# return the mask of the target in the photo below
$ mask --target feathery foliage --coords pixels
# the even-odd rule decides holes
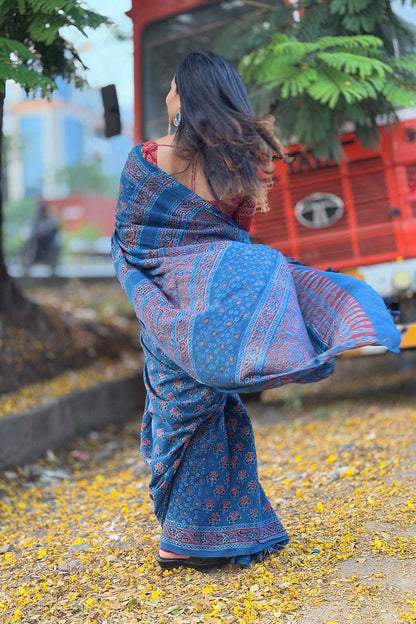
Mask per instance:
[[[269,10],[263,8],[249,18],[252,24],[258,23],[254,37],[247,36],[236,45],[226,32],[222,35],[229,48],[223,52],[235,62],[239,62],[239,68],[248,85],[253,105],[259,114],[272,113],[276,118],[279,136],[286,141],[297,141],[323,158],[338,160],[342,155],[342,148],[339,138],[347,122],[354,122],[357,137],[369,148],[379,137],[377,121],[381,116],[391,122],[397,119],[396,108],[416,106],[416,76],[415,31],[392,11],[391,0],[301,0],[287,6],[283,0],[277,0]],[[416,5],[416,0],[411,0],[411,4]]]
[[[74,80],[75,86],[80,87],[86,82],[82,74],[85,67],[73,45],[62,37],[59,32],[62,27],[71,26],[85,35],[85,28],[96,28],[102,24],[110,24],[106,17],[84,8],[79,0],[0,0],[0,92],[5,93],[5,81],[12,78],[28,92],[40,90],[43,95],[49,95],[56,88],[55,79],[59,76],[69,81]]]

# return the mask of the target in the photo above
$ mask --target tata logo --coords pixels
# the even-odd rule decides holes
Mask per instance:
[[[323,228],[334,224],[340,220],[344,213],[344,204],[343,200],[334,194],[326,193],[314,193],[298,201],[295,207],[295,214],[298,221],[303,225],[310,228]]]

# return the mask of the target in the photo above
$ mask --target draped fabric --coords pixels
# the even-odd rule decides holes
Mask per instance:
[[[310,383],[332,374],[338,353],[365,345],[383,345],[393,352],[399,352],[400,335],[381,297],[368,284],[346,275],[306,267],[265,246],[250,243],[248,233],[233,220],[145,158],[139,145],[131,151],[122,174],[115,229],[112,239],[112,255],[117,276],[138,317],[145,360],[144,374],[147,396],[142,425],[141,452],[151,470],[150,493],[162,531],[161,548],[181,554],[208,557],[228,556],[238,563],[246,564],[287,544],[288,537],[259,484],[253,434],[250,421],[238,394],[262,390],[293,382]]]

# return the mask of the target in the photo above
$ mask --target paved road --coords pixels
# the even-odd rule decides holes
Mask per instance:
[[[81,279],[108,278],[115,278],[115,273],[111,259],[98,261],[87,258],[84,261],[72,264],[61,264],[57,267],[55,276],[53,276],[50,266],[43,264],[36,264],[30,268],[28,274],[24,276],[21,266],[16,262],[12,262],[8,263],[8,272],[12,277],[20,279],[43,280],[54,277],[61,279],[77,278]]]

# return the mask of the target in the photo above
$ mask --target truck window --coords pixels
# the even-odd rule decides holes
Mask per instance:
[[[145,29],[142,36],[142,98],[143,136],[144,140],[150,140],[165,135],[168,131],[165,100],[176,66],[185,55],[194,50],[210,50],[217,52],[216,43],[224,29],[244,18],[250,13],[257,13],[260,20],[264,19],[264,10],[245,4],[239,0],[229,0],[222,2],[208,5],[189,11],[183,12],[149,24]]]

